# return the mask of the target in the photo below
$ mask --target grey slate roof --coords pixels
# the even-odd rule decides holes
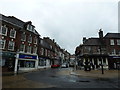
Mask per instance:
[[[24,22],[21,20],[13,16],[7,16],[0,14],[0,19],[6,22],[8,22],[15,25],[20,27],[23,28],[23,27],[25,23],[26,22]]]
[[[25,22],[13,16],[6,16],[2,14],[0,14],[0,20],[2,20],[6,22],[10,23],[18,27],[23,28],[24,28],[24,25],[28,23],[31,23],[31,21]],[[38,35],[41,35],[36,31],[36,29],[34,33]],[[32,24],[32,26],[33,26],[33,25]]]
[[[99,38],[90,38],[88,39],[87,39],[83,45],[101,45]]]
[[[120,38],[120,33],[107,33],[105,36],[105,38]]]

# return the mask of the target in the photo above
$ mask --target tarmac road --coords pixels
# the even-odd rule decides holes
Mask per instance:
[[[72,69],[73,68],[50,68],[52,69],[48,69],[40,71],[28,73],[24,75],[25,78],[29,80],[33,81],[37,83],[44,83],[45,87],[47,87],[47,85],[52,85],[54,89],[55,88],[118,88],[118,78],[99,78],[91,77],[87,77],[81,76],[83,77],[72,75],[70,73]],[[65,72],[63,73],[61,75],[61,72]]]

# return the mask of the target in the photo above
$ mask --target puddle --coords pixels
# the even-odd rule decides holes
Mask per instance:
[[[58,76],[51,75],[53,76],[49,76],[55,78]]]
[[[79,81],[75,81],[78,82],[91,82],[87,80],[77,80]]]

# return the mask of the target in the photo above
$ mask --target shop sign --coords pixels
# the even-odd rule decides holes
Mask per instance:
[[[19,58],[28,59],[37,59],[37,56],[28,55],[24,55],[23,54],[19,55]]]
[[[115,58],[120,58],[119,56],[114,56],[116,57],[112,57]]]

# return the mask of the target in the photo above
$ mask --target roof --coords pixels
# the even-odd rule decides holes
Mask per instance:
[[[13,16],[7,16],[0,14],[1,18],[0,16],[0,20],[2,20],[6,22],[14,25],[21,28],[24,28],[24,25],[29,23],[32,24],[32,22],[31,21],[25,22]],[[35,32],[34,33],[38,35],[40,34],[35,30]],[[31,25],[34,27],[36,26]]]
[[[83,45],[101,45],[99,38],[90,38],[88,39],[87,39]]]
[[[120,33],[107,33],[105,36],[105,38],[120,38]]]
[[[24,24],[26,23],[21,20],[13,16],[7,16],[0,14],[0,16],[3,16],[1,17],[0,18],[0,19],[6,22],[8,22],[17,26],[23,28]]]

